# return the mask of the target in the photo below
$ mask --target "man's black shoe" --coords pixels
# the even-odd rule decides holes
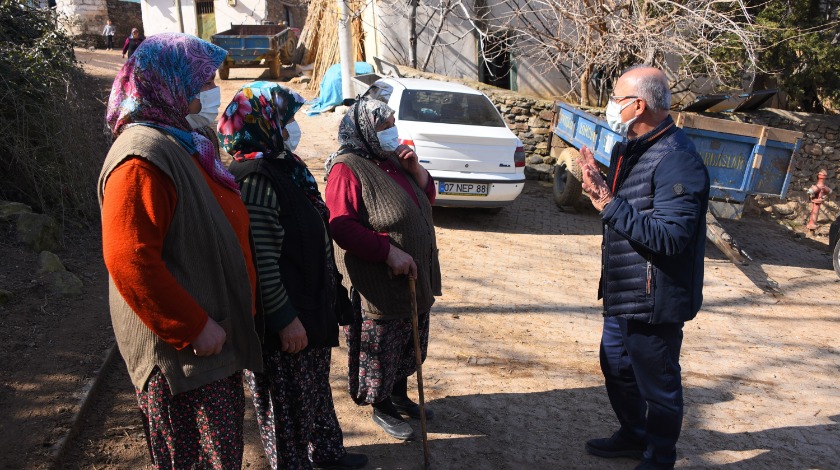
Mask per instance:
[[[674,469],[674,463],[670,464],[658,463],[653,461],[649,459],[644,459],[634,470],[670,470]]]
[[[642,459],[644,451],[646,447],[644,443],[627,439],[618,432],[616,432],[609,438],[592,439],[586,442],[585,449],[589,454],[605,458],[623,458]]]
[[[411,425],[398,416],[393,416],[382,411],[376,408],[374,408],[372,420],[378,425],[389,435],[397,439],[404,440],[410,440],[414,438],[414,432]]]
[[[391,400],[398,412],[411,418],[416,419],[420,419],[421,417],[419,405],[410,400],[409,398],[391,395]],[[434,415],[433,411],[426,407],[425,408],[426,420],[431,420]]]
[[[313,462],[313,468],[318,469],[332,469],[336,470],[351,469],[360,469],[366,466],[368,462],[368,457],[363,454],[346,453],[344,457],[336,460],[317,462]]]

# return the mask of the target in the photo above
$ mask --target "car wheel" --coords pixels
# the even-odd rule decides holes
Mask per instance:
[[[833,254],[832,256],[833,266],[836,273],[840,278],[840,239],[835,244],[833,248]]]
[[[582,176],[581,169],[577,163],[577,159],[580,155],[577,149],[573,148],[563,148],[556,157],[557,161],[554,170],[554,201],[557,206],[573,206],[580,198],[582,191]],[[556,149],[552,149],[553,154]]]
[[[222,64],[218,70],[220,80],[227,80],[229,77],[229,67],[227,63],[226,62]]]

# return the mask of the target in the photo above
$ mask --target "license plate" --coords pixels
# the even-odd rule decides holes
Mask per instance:
[[[487,196],[489,193],[489,189],[490,185],[485,183],[469,183],[465,182],[461,183],[447,182],[442,181],[438,183],[438,194],[468,196]]]

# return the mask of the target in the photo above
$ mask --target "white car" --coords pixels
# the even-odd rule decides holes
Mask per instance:
[[[434,180],[437,190],[435,206],[499,208],[512,203],[521,192],[525,182],[525,155],[522,143],[511,131],[491,101],[483,93],[464,85],[427,79],[383,78],[374,82],[365,93],[366,97],[383,101],[396,111],[396,124],[401,142],[414,148],[422,165],[427,169]]]

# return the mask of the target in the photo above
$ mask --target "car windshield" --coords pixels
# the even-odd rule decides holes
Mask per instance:
[[[488,98],[483,95],[470,94],[446,91],[416,90],[405,90],[402,95],[398,119],[406,121],[412,121],[495,127],[505,127],[505,123]]]

